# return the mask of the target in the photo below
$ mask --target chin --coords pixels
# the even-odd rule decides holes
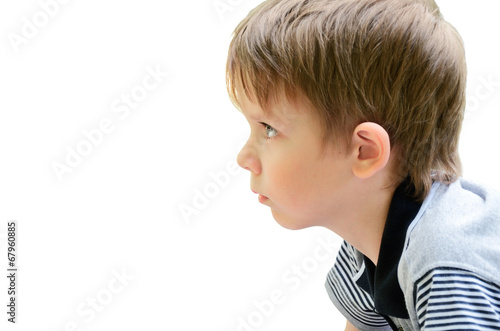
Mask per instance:
[[[313,226],[310,224],[305,223],[307,222],[302,222],[298,219],[289,217],[277,212],[273,209],[271,209],[271,210],[273,217],[278,224],[287,229],[292,230],[298,230],[307,228]]]

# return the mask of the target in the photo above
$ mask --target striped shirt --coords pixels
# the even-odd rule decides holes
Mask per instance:
[[[412,201],[401,186],[396,190],[390,208],[382,240],[377,267],[346,241],[341,247],[334,266],[327,275],[326,288],[333,303],[350,322],[360,330],[500,330],[500,195],[490,189],[461,178],[450,186],[435,182],[430,193],[422,205]]]

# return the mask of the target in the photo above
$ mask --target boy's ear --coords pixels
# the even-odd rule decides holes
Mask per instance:
[[[354,130],[351,142],[351,150],[352,154],[355,158],[353,164],[352,169],[355,176],[362,179],[371,177],[386,166],[389,160],[390,154],[390,141],[388,133],[378,124],[370,122],[365,122],[358,125]]]

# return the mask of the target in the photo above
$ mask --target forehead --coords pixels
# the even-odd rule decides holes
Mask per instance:
[[[245,91],[240,88],[236,88],[236,98],[238,102],[240,112],[248,118],[261,119],[271,119],[285,123],[293,121],[311,112],[310,108],[300,95],[295,95],[292,100],[285,92],[272,94],[274,95],[268,98],[265,103],[260,101],[254,93]]]

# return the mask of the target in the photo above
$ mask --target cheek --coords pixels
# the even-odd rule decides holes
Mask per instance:
[[[298,156],[288,157],[286,162],[273,162],[268,169],[268,178],[267,182],[270,189],[270,194],[273,193],[277,203],[286,207],[293,209],[303,209],[315,199],[314,194],[316,185],[315,178],[311,177],[310,168],[305,158]]]

